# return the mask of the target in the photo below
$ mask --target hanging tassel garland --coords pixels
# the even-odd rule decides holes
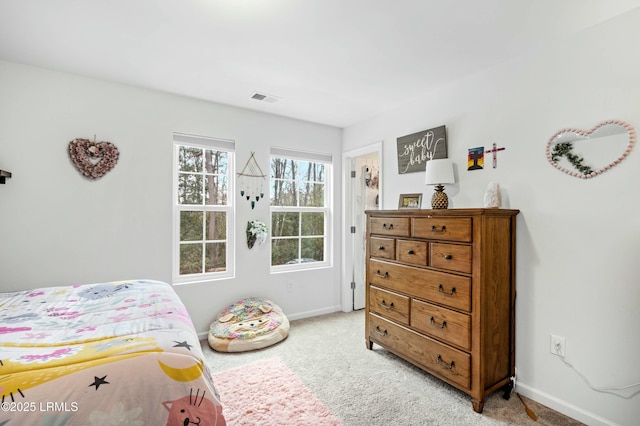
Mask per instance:
[[[250,201],[251,208],[254,209],[257,202],[264,197],[264,181],[266,180],[266,176],[262,171],[255,158],[255,153],[252,151],[250,157],[242,170],[238,175],[238,186],[240,189],[240,195],[246,197],[246,201]],[[252,200],[253,197],[256,201]]]

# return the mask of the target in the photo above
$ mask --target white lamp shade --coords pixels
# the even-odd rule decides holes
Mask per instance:
[[[453,168],[453,164],[451,160],[447,158],[441,159],[433,159],[426,161],[425,185],[433,185],[450,184],[455,183]]]

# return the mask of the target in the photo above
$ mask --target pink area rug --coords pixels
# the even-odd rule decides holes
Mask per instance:
[[[300,380],[300,379],[277,358],[271,358],[219,373],[214,375],[214,383],[219,392],[223,407],[223,413],[229,426],[265,426],[272,425],[285,426],[289,425],[302,426],[339,426],[343,423],[331,413]]]

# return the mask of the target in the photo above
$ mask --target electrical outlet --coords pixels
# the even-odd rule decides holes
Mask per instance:
[[[551,353],[558,356],[565,357],[566,355],[566,341],[565,337],[555,335],[551,335],[550,344],[550,349]]]
[[[292,292],[294,291],[294,287],[293,282],[289,281],[288,283],[287,281],[287,290],[288,292]]]

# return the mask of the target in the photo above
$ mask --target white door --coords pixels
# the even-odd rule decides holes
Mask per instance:
[[[352,158],[350,176],[351,195],[350,199],[351,221],[350,229],[352,253],[351,286],[353,293],[353,309],[363,309],[365,305],[366,253],[366,210],[376,210],[380,208],[380,175],[379,152],[372,152]]]

